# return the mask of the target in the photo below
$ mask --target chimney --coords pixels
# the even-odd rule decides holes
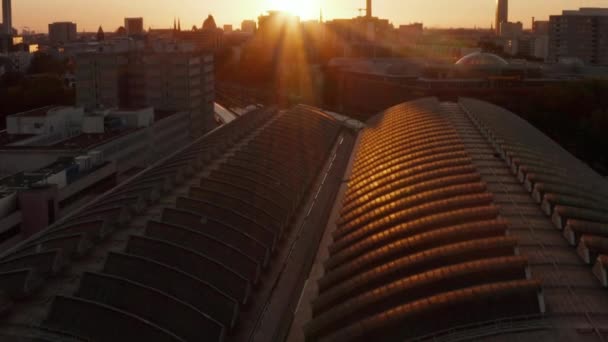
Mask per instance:
[[[367,0],[366,12],[366,16],[367,18],[371,18],[372,16],[372,0]]]

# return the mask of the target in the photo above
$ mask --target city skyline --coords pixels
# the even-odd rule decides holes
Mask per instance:
[[[13,26],[20,31],[25,28],[39,32],[47,32],[47,24],[57,21],[72,21],[77,23],[79,31],[95,32],[100,25],[110,32],[122,25],[124,17],[143,17],[145,28],[155,28],[170,27],[174,16],[181,18],[182,27],[200,26],[204,18],[209,14],[213,14],[218,24],[231,24],[238,27],[243,19],[253,19],[268,10],[275,9],[292,10],[304,20],[318,19],[320,8],[326,20],[355,17],[360,13],[358,10],[365,7],[365,0],[334,0],[330,3],[326,0],[295,1],[283,0],[231,0],[220,2],[211,1],[179,0],[172,3],[173,8],[161,4],[160,0],[133,1],[127,3],[116,0],[108,0],[104,6],[91,12],[91,0],[83,0],[76,3],[66,0],[58,0],[44,9],[34,0],[23,0],[13,4]],[[422,22],[428,27],[489,27],[493,22],[496,0],[471,0],[460,3],[456,7],[454,0],[438,0],[431,2],[424,0],[376,0],[374,4],[374,16],[388,19],[396,26],[413,22]],[[538,20],[548,20],[549,15],[560,14],[562,10],[583,7],[599,7],[606,6],[606,0],[555,0],[548,3],[544,0],[511,0],[509,17],[513,21],[522,21],[525,27],[529,27],[533,16]],[[234,5],[238,5],[239,11],[234,10]],[[448,5],[450,10],[445,10]]]

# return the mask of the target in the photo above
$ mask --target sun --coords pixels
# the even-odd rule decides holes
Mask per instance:
[[[287,12],[300,17],[302,20],[306,20],[313,19],[319,16],[320,0],[266,0],[268,10],[277,10]]]

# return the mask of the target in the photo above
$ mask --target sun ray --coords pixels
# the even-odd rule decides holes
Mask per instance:
[[[275,10],[287,12],[294,15],[299,16],[303,20],[308,20],[317,18],[319,14],[320,4],[320,0],[266,0],[268,10]]]

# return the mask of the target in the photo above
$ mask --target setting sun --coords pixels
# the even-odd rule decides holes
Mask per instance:
[[[269,9],[274,10],[284,11],[298,16],[302,19],[305,20],[317,18],[319,16],[320,4],[320,0],[266,0]]]

